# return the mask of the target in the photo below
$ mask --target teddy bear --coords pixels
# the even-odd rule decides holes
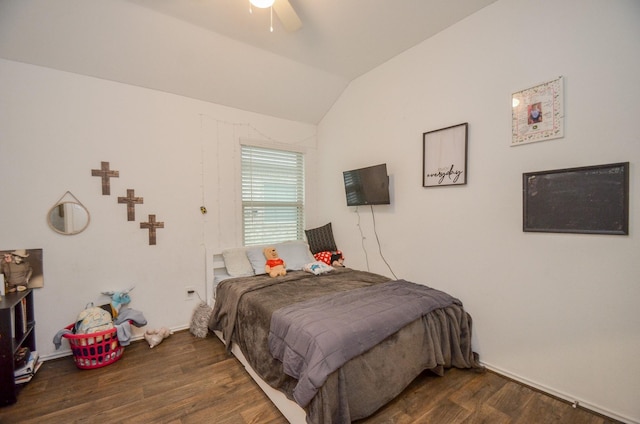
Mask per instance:
[[[284,260],[279,257],[276,247],[270,246],[263,249],[264,255],[266,259],[265,272],[272,277],[282,276],[286,275],[286,264]]]
[[[146,340],[151,348],[152,348],[158,345],[166,338],[170,336],[174,332],[165,327],[161,327],[163,328],[152,330],[147,330],[144,335],[145,340]]]

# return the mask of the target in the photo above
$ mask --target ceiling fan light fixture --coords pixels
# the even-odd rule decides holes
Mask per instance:
[[[275,0],[250,0],[251,5],[252,5],[258,8],[267,8],[272,7]]]

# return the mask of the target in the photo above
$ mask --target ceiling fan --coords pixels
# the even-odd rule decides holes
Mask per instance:
[[[251,5],[260,8],[267,8],[271,7],[276,13],[286,31],[291,32],[296,31],[302,27],[302,22],[288,0],[249,0]]]

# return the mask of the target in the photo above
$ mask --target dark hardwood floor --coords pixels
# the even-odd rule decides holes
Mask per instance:
[[[181,331],[164,340],[159,346],[150,349],[145,341],[136,341],[126,348],[121,360],[103,368],[92,370],[78,370],[70,357],[46,361],[32,381],[21,389],[17,404],[0,408],[0,424],[22,423],[158,423],[177,424],[200,423],[231,424],[285,424],[286,420],[252,380],[238,361],[226,354],[222,343],[213,334],[204,339],[194,337],[187,331]],[[442,378],[424,372],[396,399],[368,419],[360,420],[357,424],[460,423],[525,423],[600,424],[617,422],[572,406],[490,372],[478,373],[472,371],[451,369]]]

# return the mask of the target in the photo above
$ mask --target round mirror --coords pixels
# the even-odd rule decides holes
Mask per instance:
[[[49,226],[58,233],[66,235],[72,235],[77,234],[85,230],[89,224],[90,218],[88,210],[81,204],[73,202],[60,202],[52,207],[49,212],[47,218]]]

